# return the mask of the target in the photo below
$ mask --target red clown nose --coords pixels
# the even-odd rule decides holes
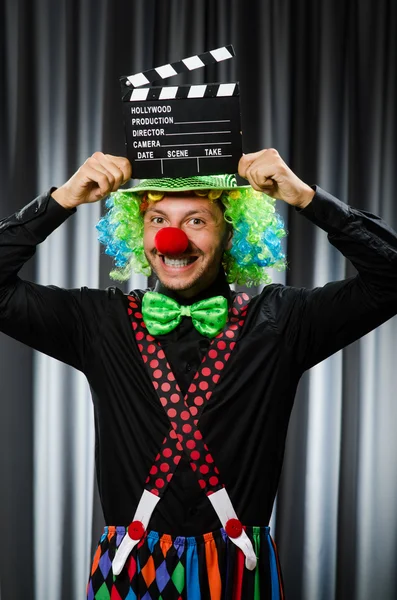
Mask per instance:
[[[189,241],[187,236],[182,229],[172,227],[166,227],[159,230],[155,237],[155,246],[158,252],[161,254],[169,256],[183,254],[187,248]]]

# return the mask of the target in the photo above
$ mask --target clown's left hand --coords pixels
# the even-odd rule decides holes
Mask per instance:
[[[258,152],[243,155],[239,162],[238,172],[240,176],[246,179],[255,190],[263,192],[270,196],[284,201],[289,204],[298,208],[304,208],[310,203],[315,193],[311,187],[298,178],[286,164],[275,149],[266,149]]]

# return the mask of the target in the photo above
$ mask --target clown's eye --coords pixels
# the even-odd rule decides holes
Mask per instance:
[[[203,221],[201,219],[197,218],[192,218],[190,221],[191,224],[194,225],[199,225],[203,224]]]
[[[151,221],[155,224],[163,224],[164,222],[164,218],[162,217],[153,217]]]

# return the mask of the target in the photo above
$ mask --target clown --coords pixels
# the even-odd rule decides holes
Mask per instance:
[[[132,271],[149,275],[152,269],[161,280],[168,276],[168,287],[182,290],[185,285],[193,296],[196,288],[184,282],[186,273],[194,270],[196,281],[200,279],[200,272],[206,276],[199,286],[205,288],[209,278],[213,277],[208,261],[213,260],[212,269],[217,275],[221,261],[229,283],[236,283],[249,286],[270,282],[267,267],[282,269],[286,266],[280,240],[285,234],[280,216],[275,211],[273,199],[249,186],[237,187],[235,176],[203,176],[186,179],[169,179],[143,180],[141,184],[129,190],[120,191],[114,194],[107,203],[109,213],[98,225],[100,241],[106,245],[106,252],[114,256],[117,268],[110,275],[117,280],[128,279]],[[211,240],[219,240],[218,256],[210,257],[209,252],[185,253],[199,231],[206,233],[207,229]],[[184,226],[184,217],[200,212],[210,212],[210,230],[192,219]],[[189,264],[177,266],[168,260],[167,253],[175,257],[184,256]],[[181,213],[175,216],[175,227],[163,212],[168,206],[172,214],[177,210]],[[159,232],[156,245],[150,234]],[[188,236],[181,236],[185,228],[189,231]],[[170,278],[176,279],[172,284]],[[160,232],[166,226],[166,231]]]
[[[106,525],[95,554],[87,590],[87,599],[275,600],[284,598],[279,560],[268,526],[280,476],[289,418],[299,380],[303,372],[390,318],[397,311],[397,236],[381,219],[349,207],[321,189],[306,185],[289,169],[276,151],[271,149],[241,157],[238,173],[249,181],[247,186],[237,186],[233,176],[224,175],[181,179],[144,180],[131,189],[119,189],[132,175],[128,160],[96,152],[63,186],[38,198],[21,213],[2,222],[0,245],[0,327],[3,332],[84,372],[90,385],[95,409],[98,484]],[[73,214],[79,205],[109,197],[106,214],[98,225],[99,238],[115,261],[112,278],[126,280],[132,272],[158,275],[154,290],[132,290],[127,296],[117,286],[104,290],[66,290],[23,282],[16,274],[41,241]],[[281,242],[286,232],[275,208],[274,197],[285,202],[329,234],[330,241],[358,268],[357,276],[310,291],[271,283],[267,268],[284,269],[286,264]],[[254,297],[231,290],[230,283],[266,286]]]

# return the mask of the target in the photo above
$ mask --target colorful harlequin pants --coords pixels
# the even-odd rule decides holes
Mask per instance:
[[[115,577],[112,572],[112,561],[126,531],[125,527],[106,527],[100,541],[94,557],[90,579],[87,588],[87,600],[284,600],[281,575],[276,548],[268,527],[247,527],[246,531],[253,544],[258,561],[256,569],[250,572],[244,565],[244,554],[229,539],[223,529],[196,537],[173,537],[149,531],[133,550],[120,574]]]

